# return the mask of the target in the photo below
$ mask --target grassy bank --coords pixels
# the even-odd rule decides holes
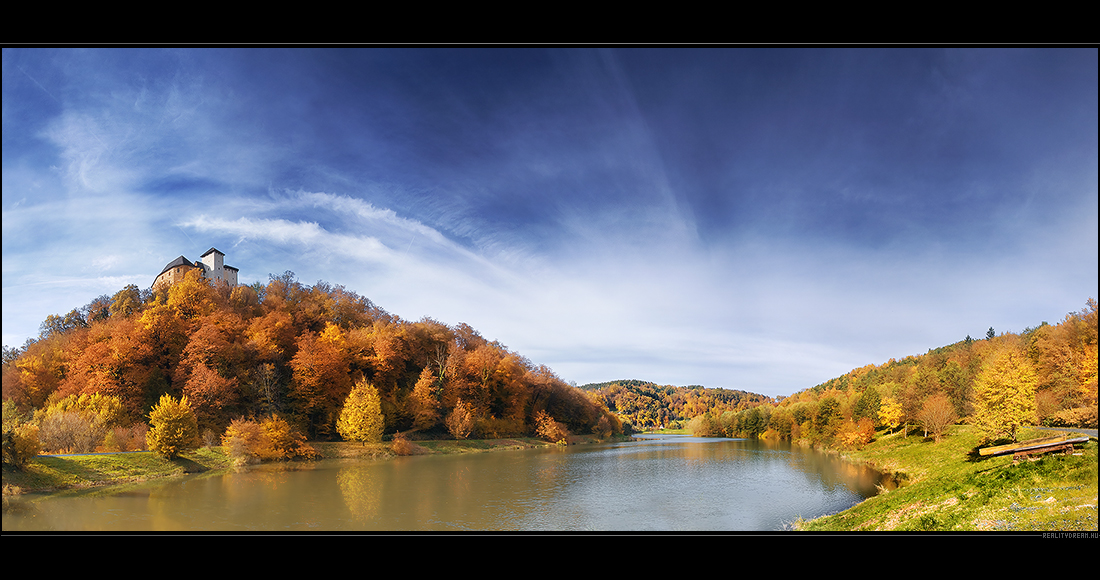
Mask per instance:
[[[900,433],[882,436],[861,450],[843,454],[849,460],[867,463],[885,472],[899,474],[909,481],[907,485],[869,499],[846,511],[797,524],[797,529],[811,531],[1030,531],[1097,530],[1097,500],[1098,494],[1097,441],[1078,446],[1073,455],[1048,454],[1034,460],[1013,461],[1012,456],[981,457],[976,450],[981,438],[972,427],[958,424],[938,444],[917,434],[903,437]],[[1040,437],[1050,433],[1035,430],[1022,432],[1021,440]]]
[[[23,472],[3,467],[4,493],[44,492],[136,483],[153,479],[228,469],[234,464],[221,447],[209,447],[187,453],[175,460],[168,460],[151,452],[113,453],[61,456],[41,456],[32,461]],[[416,441],[418,454],[453,454],[542,447],[550,444],[535,438],[508,438],[510,439]],[[310,445],[324,458],[384,459],[396,457],[390,443],[368,444],[341,442],[315,442]],[[588,443],[591,438],[572,437],[574,443]]]
[[[3,468],[4,494],[25,492],[52,491],[134,483],[160,478],[229,468],[231,464],[230,458],[223,453],[220,447],[198,449],[171,461],[151,452],[110,453],[98,454],[62,456],[41,456],[30,462],[23,471]]]

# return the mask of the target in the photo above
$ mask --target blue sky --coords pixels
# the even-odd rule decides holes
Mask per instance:
[[[788,395],[863,365],[919,353],[972,336],[1059,321],[1097,295],[1097,49],[570,48],[72,49],[3,49],[3,343],[20,346],[49,314],[61,314],[131,283],[147,288],[164,265],[181,254],[193,260],[210,247],[219,248],[247,284],[290,269],[306,285],[321,280],[356,291],[404,319],[464,323],[578,384],[626,378]]]

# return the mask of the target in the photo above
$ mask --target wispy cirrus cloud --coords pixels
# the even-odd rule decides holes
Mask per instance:
[[[4,342],[21,344],[45,316],[85,304],[107,285],[145,279],[144,287],[170,259],[219,247],[248,283],[291,269],[305,283],[322,280],[354,289],[399,316],[462,322],[581,383],[628,377],[789,393],[861,365],[919,352],[994,328],[1007,331],[1058,319],[1097,293],[1096,51],[1082,50],[605,49],[601,50],[4,50],[3,120]]]

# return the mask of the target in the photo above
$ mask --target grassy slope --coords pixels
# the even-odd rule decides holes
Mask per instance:
[[[1014,463],[1011,456],[979,457],[975,450],[981,438],[970,426],[956,425],[939,444],[923,439],[919,434],[903,437],[899,434],[885,435],[859,451],[845,454],[849,459],[869,463],[883,471],[904,474],[910,483],[903,487],[879,495],[843,512],[801,523],[798,529],[814,531],[856,530],[943,531],[1003,530],[1026,531],[1097,530],[1097,441],[1078,446],[1074,455],[1048,454],[1037,460]],[[1039,431],[1024,431],[1021,440],[1050,435]]]
[[[144,452],[53,457],[42,456],[31,462],[24,471],[12,470],[5,466],[3,470],[3,481],[6,493],[10,492],[8,485],[13,486],[24,492],[57,490],[134,483],[164,477],[228,468],[232,462],[219,448],[203,448],[186,454],[175,460],[169,460],[150,452]]]

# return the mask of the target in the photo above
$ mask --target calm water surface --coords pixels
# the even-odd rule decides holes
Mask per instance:
[[[759,441],[647,435],[634,442],[458,455],[405,457],[382,461],[328,460],[318,462],[258,466],[232,473],[192,476],[104,493],[100,491],[48,496],[31,494],[14,499],[3,513],[3,530],[128,531],[585,531],[746,531],[779,530],[798,517],[811,518],[843,510],[874,494],[882,478],[877,472],[810,450]]]

